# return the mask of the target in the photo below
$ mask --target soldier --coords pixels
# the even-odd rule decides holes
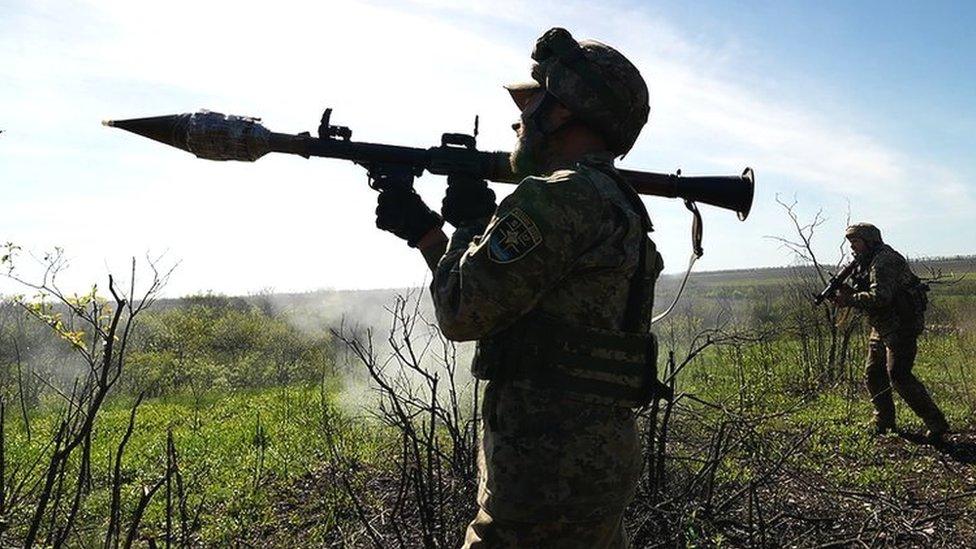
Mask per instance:
[[[840,306],[849,306],[865,311],[872,329],[870,335],[867,362],[867,385],[875,409],[873,431],[879,435],[895,430],[895,409],[891,392],[892,386],[926,426],[928,440],[933,443],[941,442],[948,429],[946,419],[921,383],[911,372],[917,351],[917,338],[924,328],[924,310],[927,303],[927,288],[911,270],[905,258],[883,242],[879,228],[867,223],[858,223],[847,228],[846,235],[858,266],[852,276],[854,288],[845,285],[833,300]]]
[[[473,375],[486,380],[479,465],[478,513],[467,529],[465,547],[624,547],[628,544],[622,521],[624,509],[633,496],[642,464],[633,409],[663,394],[656,377],[656,341],[649,332],[654,284],[664,264],[649,236],[651,221],[637,194],[615,169],[612,160],[629,152],[649,114],[648,91],[640,72],[620,53],[599,41],[575,41],[567,30],[555,27],[538,39],[533,55],[532,83],[506,87],[522,113],[515,129],[519,140],[510,160],[514,171],[525,179],[496,207],[494,194],[484,182],[452,176],[440,211],[456,229],[449,241],[441,230],[442,220],[412,191],[385,191],[378,197],[377,226],[399,236],[421,250],[433,273],[431,290],[440,328],[449,340],[478,340]]]

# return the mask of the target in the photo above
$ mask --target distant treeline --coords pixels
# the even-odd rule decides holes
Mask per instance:
[[[334,368],[334,348],[327,327],[312,329],[294,322],[289,311],[278,309],[270,300],[205,294],[161,302],[141,316],[126,350],[126,365],[116,390],[134,395],[145,390],[148,396],[184,392],[201,394],[214,390],[254,388],[318,381]],[[0,302],[0,397],[28,408],[36,406],[45,385],[68,391],[85,366],[78,358],[73,342],[62,337],[30,316],[24,307],[6,299]],[[61,314],[67,324],[71,315],[52,306],[52,314]],[[83,342],[91,339],[91,333],[80,332]]]
[[[744,269],[694,272],[688,282],[689,293],[699,292],[703,295],[726,294],[730,296],[737,295],[753,295],[766,287],[777,287],[802,281],[812,282],[817,279],[814,265],[800,264],[799,265]],[[914,271],[924,279],[938,279],[937,283],[932,285],[937,294],[946,295],[976,295],[976,255],[960,255],[948,257],[909,258]],[[680,281],[680,275],[668,275],[663,277],[659,283],[659,287],[662,293],[669,293]],[[831,271],[839,270],[828,266]]]
[[[797,270],[814,272],[813,265],[781,266],[696,272],[694,278],[722,281],[749,279],[755,282],[759,282],[770,279],[779,279],[794,274]],[[907,258],[916,270],[921,269],[920,275],[925,274],[925,270],[931,268],[947,273],[964,274],[976,272],[976,255],[958,255],[954,256],[940,257]]]
[[[334,366],[334,354],[330,334],[325,330],[314,332],[299,328],[289,317],[288,313],[279,310],[266,300],[206,294],[171,301],[147,314],[136,337],[136,350],[129,356],[127,380],[123,385],[131,388],[202,392],[213,390],[289,385],[298,382],[317,381]]]

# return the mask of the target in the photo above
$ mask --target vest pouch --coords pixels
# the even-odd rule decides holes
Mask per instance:
[[[527,320],[523,319],[511,326],[493,335],[488,336],[477,341],[471,365],[471,373],[477,379],[485,381],[499,380],[510,369],[508,365],[519,350],[513,348],[512,342],[524,341],[524,326]]]
[[[520,321],[516,337],[506,337],[514,334],[503,332],[497,336],[482,354],[484,363],[493,362],[503,368],[503,372],[492,372],[494,376],[502,375],[517,387],[555,392],[567,398],[592,404],[631,408],[640,408],[656,398],[668,398],[668,390],[657,380],[656,369],[658,349],[656,337],[650,333],[635,333],[566,324],[557,320],[536,316]]]

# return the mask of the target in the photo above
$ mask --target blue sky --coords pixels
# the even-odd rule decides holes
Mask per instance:
[[[861,113],[859,119],[889,132],[892,144],[942,150],[947,159],[966,160],[966,153],[972,150],[971,132],[976,122],[973,93],[976,88],[976,35],[972,29],[976,18],[976,4],[969,2],[713,2],[705,8],[694,3],[669,3],[660,11],[676,25],[690,29],[700,25],[699,39],[715,48],[739,35],[746,56],[756,63],[751,73],[756,79],[773,78],[788,91],[806,99]]]
[[[853,219],[877,222],[893,245],[914,257],[973,253],[976,162],[970,154],[976,144],[976,45],[974,4],[877,2],[516,2],[470,3],[435,0],[416,2],[172,2],[162,5],[122,1],[8,1],[0,4],[0,238],[37,252],[61,245],[73,262],[65,283],[82,286],[124,269],[129,257],[161,254],[180,263],[168,289],[171,296],[208,290],[230,293],[405,286],[423,283],[426,270],[417,253],[372,227],[373,196],[360,169],[342,161],[268,157],[254,164],[212,163],[98,124],[102,120],[208,109],[262,117],[272,131],[314,130],[322,107],[335,107],[334,122],[352,127],[354,139],[418,146],[435,145],[441,132],[469,130],[474,114],[481,114],[481,148],[510,150],[515,112],[500,84],[526,78],[534,38],[552,25],[566,26],[579,38],[598,38],[622,50],[643,72],[653,95],[651,121],[622,167],[730,175],[752,165],[759,185],[752,217],[742,224],[727,212],[707,208],[704,270],[787,264],[793,259],[768,236],[786,234],[789,224],[774,198],[797,199],[804,217],[822,209],[829,218],[816,240],[820,255],[835,261],[848,208]],[[680,270],[688,255],[688,216],[679,202],[648,198],[668,272]],[[432,206],[440,203],[443,179],[426,175],[417,187]],[[0,282],[0,293],[17,289]]]

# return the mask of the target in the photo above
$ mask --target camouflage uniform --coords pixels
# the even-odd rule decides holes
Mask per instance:
[[[881,430],[895,427],[895,409],[891,392],[892,386],[909,406],[925,423],[931,433],[944,433],[948,427],[944,416],[919,380],[911,373],[917,351],[917,338],[924,328],[924,310],[925,290],[903,256],[881,241],[880,232],[871,224],[857,224],[848,229],[847,235],[864,239],[871,250],[863,257],[857,257],[858,267],[852,277],[857,291],[850,297],[850,305],[866,312],[871,329],[867,362],[867,384],[875,410],[875,424]]]
[[[648,268],[641,283],[646,297],[640,317],[650,319],[654,283],[663,263],[644,229],[650,227],[645,212],[635,211],[624,189],[614,180],[611,154],[590,156],[547,177],[528,177],[499,206],[483,235],[476,227],[456,230],[436,270],[431,287],[439,324],[451,339],[480,339],[475,373],[505,372],[516,357],[484,353],[485,340],[519,338],[513,327],[528,316],[541,314],[567,325],[621,330],[633,275],[638,265],[640,248],[644,245]],[[560,547],[625,547],[621,516],[634,491],[642,465],[634,415],[630,408],[585,402],[542,384],[527,384],[504,374],[487,383],[483,408],[483,433],[479,458],[479,514],[469,529],[467,547],[517,547],[550,546],[557,540]]]
[[[487,381],[482,412],[478,500],[480,511],[468,528],[464,547],[627,547],[622,515],[635,490],[642,463],[633,408],[650,400],[655,379],[656,341],[649,332],[654,284],[664,264],[648,234],[652,224],[638,196],[613,167],[613,158],[630,150],[649,113],[647,87],[636,68],[617,51],[596,41],[575,41],[567,31],[555,27],[539,38],[534,53],[533,83],[507,87],[522,111],[522,121],[544,127],[547,101],[557,100],[592,130],[604,137],[608,151],[581,156],[561,166],[550,166],[548,175],[525,178],[486,221],[459,223],[434,271],[431,289],[439,326],[452,340],[479,340],[472,373]],[[540,98],[531,108],[526,97]]]

